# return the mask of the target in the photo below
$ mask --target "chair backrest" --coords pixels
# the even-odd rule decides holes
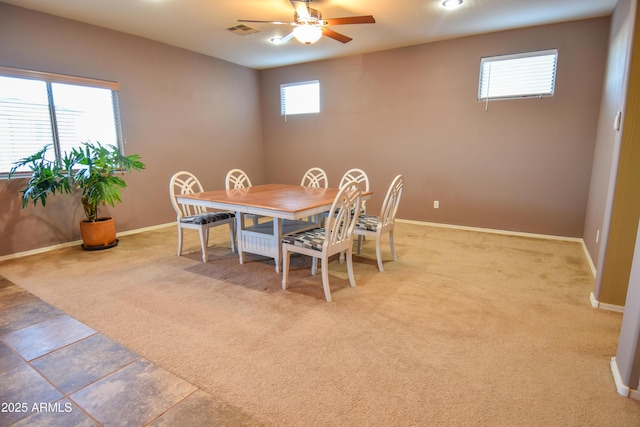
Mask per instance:
[[[403,190],[404,180],[402,175],[397,175],[391,183],[383,202],[380,217],[380,225],[383,226],[394,223],[396,215]]]
[[[328,215],[325,226],[325,240],[324,245],[327,247],[338,244],[347,240],[351,240],[360,210],[355,208],[361,204],[361,191],[359,185],[355,182],[350,182],[342,186],[336,196],[329,212],[335,212],[335,215]]]
[[[200,206],[191,205],[178,203],[176,199],[177,195],[191,194],[204,191],[203,190],[202,186],[197,178],[192,173],[185,171],[180,171],[173,175],[170,181],[169,187],[172,205],[179,219],[188,216],[200,214],[206,212],[206,209]]]
[[[339,188],[343,187],[346,183],[354,181],[360,185],[361,190],[368,191],[370,190],[370,186],[368,177],[366,173],[361,169],[354,168],[347,171],[343,176],[340,182]]]
[[[240,169],[231,169],[227,174],[225,180],[225,187],[227,190],[232,189],[243,188],[247,188],[252,186],[251,182],[248,176],[245,172]]]
[[[313,167],[308,170],[303,177],[300,185],[307,187],[324,188],[328,188],[328,178],[326,172],[322,169],[317,167]]]

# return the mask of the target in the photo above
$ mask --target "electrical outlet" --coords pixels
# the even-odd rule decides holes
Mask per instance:
[[[439,207],[439,201],[437,200],[434,201],[434,206],[432,206],[436,209],[440,208]]]

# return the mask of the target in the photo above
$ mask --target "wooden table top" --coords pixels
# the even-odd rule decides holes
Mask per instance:
[[[265,184],[239,189],[208,191],[186,195],[178,196],[179,198],[233,205],[274,210],[285,212],[294,213],[332,204],[339,190],[338,188],[315,188],[296,185],[274,184]],[[363,194],[370,195],[371,191]]]

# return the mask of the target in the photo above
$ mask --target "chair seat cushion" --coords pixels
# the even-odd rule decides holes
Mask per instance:
[[[235,212],[208,212],[206,213],[184,217],[181,220],[182,223],[198,224],[202,225],[222,221],[231,218],[235,217]]]
[[[356,224],[356,228],[375,232],[377,229],[379,221],[379,217],[365,214],[360,214]]]
[[[288,244],[301,247],[308,248],[319,251],[322,251],[323,246],[325,239],[325,228],[315,228],[308,230],[283,236],[282,242]]]

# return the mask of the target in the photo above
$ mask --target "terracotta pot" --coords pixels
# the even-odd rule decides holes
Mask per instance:
[[[94,222],[84,220],[80,222],[80,226],[81,236],[84,243],[82,248],[89,249],[105,249],[117,245],[116,234],[115,219],[108,217],[102,217],[104,218],[99,218]]]

